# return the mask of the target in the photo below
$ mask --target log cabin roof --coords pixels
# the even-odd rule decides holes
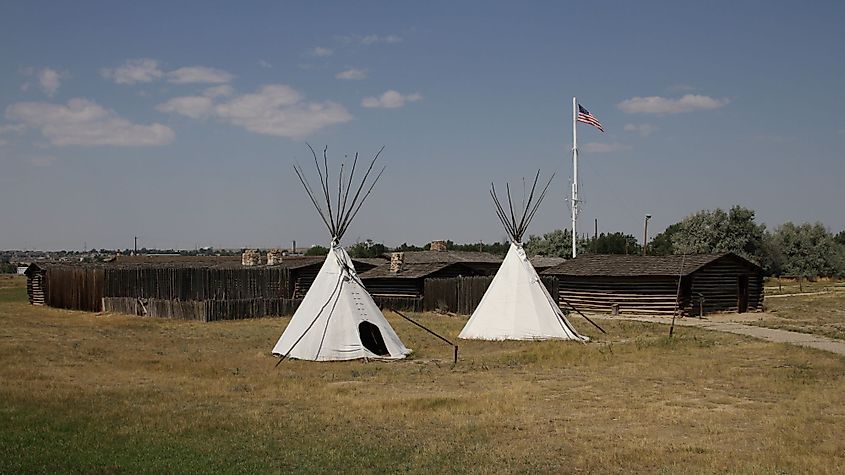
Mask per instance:
[[[409,264],[436,263],[501,263],[503,259],[498,256],[484,252],[460,251],[404,251],[404,263]],[[389,259],[392,253],[384,253],[385,257]]]
[[[359,262],[362,263],[367,264],[373,267],[382,265],[390,261],[383,257],[363,258],[359,258],[351,257],[351,259],[356,266]]]
[[[240,255],[224,256],[188,256],[176,254],[159,254],[145,255],[142,254],[138,255],[117,255],[110,263],[116,265],[148,265],[152,264],[159,265],[179,264],[182,265],[186,264],[215,265],[234,263],[240,264],[242,258]]]
[[[538,255],[530,258],[530,262],[537,270],[541,270],[553,267],[564,263],[566,259],[558,257],[552,257],[540,256]]]
[[[400,279],[414,279],[423,278],[454,265],[460,265],[455,263],[407,263],[407,261],[399,272],[391,272],[389,263],[374,268],[359,274],[359,276],[362,280],[379,278]]]
[[[739,260],[756,270],[760,270],[759,266],[733,253],[712,253],[706,254],[655,256],[627,255],[582,255],[541,272],[545,275],[590,276],[624,277],[653,276],[669,276],[688,275],[715,261],[729,256]],[[683,269],[680,268],[683,260]]]

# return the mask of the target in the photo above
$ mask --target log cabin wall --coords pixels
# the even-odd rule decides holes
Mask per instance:
[[[727,255],[703,267],[691,275],[692,283],[693,312],[697,315],[699,310],[698,298],[703,297],[705,314],[715,312],[762,311],[763,292],[763,278],[761,270],[743,260],[730,255]],[[744,301],[748,303],[741,308],[740,304]]]
[[[610,314],[615,304],[619,306],[619,313],[626,314],[672,315],[675,310],[678,287],[678,277],[599,277],[574,276],[558,276],[558,300],[561,308],[566,308],[570,305],[583,312],[602,313]],[[682,297],[682,306],[688,311],[688,298]]]

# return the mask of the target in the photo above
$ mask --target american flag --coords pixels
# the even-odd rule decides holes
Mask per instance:
[[[592,114],[579,104],[578,107],[577,121],[585,123],[592,125],[597,128],[604,133],[604,130],[601,124]]]

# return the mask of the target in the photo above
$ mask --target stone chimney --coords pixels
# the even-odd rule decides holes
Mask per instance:
[[[282,263],[284,253],[279,249],[272,249],[267,252],[267,265],[270,266],[274,265],[278,265]]]
[[[247,266],[256,266],[261,264],[261,257],[259,251],[256,249],[245,249],[242,255],[242,265]]]
[[[435,240],[430,242],[430,250],[433,251],[446,251],[447,249],[446,245],[446,241],[442,240]]]
[[[404,252],[392,252],[391,255],[390,267],[389,269],[391,273],[397,273],[401,271],[404,263]]]

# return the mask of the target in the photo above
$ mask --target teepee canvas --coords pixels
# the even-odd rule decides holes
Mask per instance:
[[[317,203],[322,200],[315,195],[301,168],[295,167],[296,173],[332,235],[331,247],[324,263],[300,305],[272,351],[277,356],[316,361],[348,360],[362,358],[400,359],[410,353],[390,325],[358,277],[348,253],[338,244],[340,239],[380,176],[381,172],[372,180],[366,193],[361,195],[380,152],[375,156],[358,186],[352,186],[358,158],[356,154],[348,177],[344,177],[342,165],[338,179],[338,193],[334,210],[329,187],[329,173],[324,149],[322,170],[312,149],[321,184],[321,198],[326,204],[325,208]],[[351,197],[351,188],[358,188]]]
[[[555,339],[587,341],[587,337],[580,335],[569,322],[547,290],[525,253],[521,241],[549,186],[552,178],[534,201],[539,170],[527,201],[523,203],[521,215],[514,213],[509,186],[507,187],[509,214],[506,213],[495,191],[495,187],[490,187],[497,214],[505,228],[512,243],[502,264],[478,306],[459,335],[463,339],[502,340],[534,340]]]

